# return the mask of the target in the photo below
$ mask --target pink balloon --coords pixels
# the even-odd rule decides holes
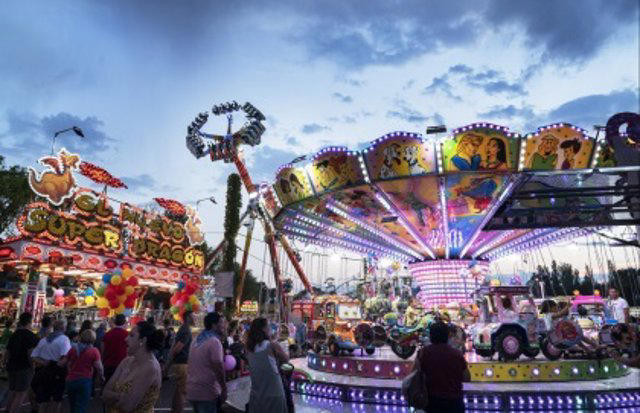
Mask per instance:
[[[224,360],[224,365],[225,371],[232,371],[236,366],[236,358],[230,355],[225,355]]]

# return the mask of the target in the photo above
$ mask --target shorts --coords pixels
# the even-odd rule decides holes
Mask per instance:
[[[172,367],[172,373],[176,380],[176,386],[178,390],[182,393],[186,393],[187,371],[187,364],[174,364]]]
[[[14,371],[9,371],[8,373],[9,391],[22,392],[27,391],[30,385],[34,375],[34,370],[31,368]]]
[[[51,401],[58,402],[62,401],[65,390],[65,384],[67,371],[66,367],[59,367],[56,362],[50,362],[49,365],[36,369],[31,385],[38,403],[45,403]]]

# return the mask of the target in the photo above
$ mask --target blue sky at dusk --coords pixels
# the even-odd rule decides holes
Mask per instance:
[[[579,1],[287,1],[8,1],[3,2],[0,25],[0,152],[10,164],[33,166],[40,155],[49,153],[53,131],[78,124],[88,137],[83,141],[69,134],[62,137],[59,145],[80,153],[84,159],[106,167],[129,185],[129,190],[113,190],[114,197],[139,204],[158,196],[188,201],[213,195],[221,202],[200,206],[209,241],[220,240],[226,177],[233,169],[229,165],[194,159],[184,146],[186,128],[196,114],[226,100],[250,101],[267,115],[267,129],[260,146],[245,150],[255,181],[272,179],[277,167],[300,155],[334,144],[357,148],[392,130],[423,132],[426,125],[445,124],[450,129],[480,120],[505,125],[518,132],[529,132],[549,123],[567,121],[591,131],[594,124],[603,124],[611,114],[621,111],[639,112],[639,4],[637,0]],[[208,122],[207,132],[224,132],[223,119]],[[262,257],[262,245],[254,253]]]

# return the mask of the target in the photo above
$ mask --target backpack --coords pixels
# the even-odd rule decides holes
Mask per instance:
[[[422,370],[421,364],[422,348],[416,358],[417,369],[404,378],[402,382],[402,393],[409,406],[415,409],[421,409],[426,410],[428,403],[428,397],[425,374]]]

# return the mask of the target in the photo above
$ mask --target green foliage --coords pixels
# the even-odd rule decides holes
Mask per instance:
[[[30,202],[33,196],[28,183],[28,177],[26,169],[18,166],[12,166],[7,169],[4,164],[4,157],[0,156],[0,235],[13,223],[14,223],[26,204]]]
[[[222,271],[233,271],[237,250],[235,241],[239,229],[240,221],[240,209],[242,205],[241,194],[241,180],[239,174],[232,174],[228,176],[227,187],[226,204],[224,226],[224,237],[227,242],[224,254],[222,266]]]

